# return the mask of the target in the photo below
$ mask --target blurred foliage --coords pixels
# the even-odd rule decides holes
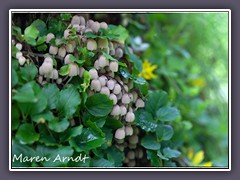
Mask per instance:
[[[187,148],[193,148],[195,152],[202,150],[205,152],[205,160],[213,162],[213,166],[228,166],[228,13],[177,13],[147,14],[122,14],[122,24],[126,26],[131,36],[131,43],[134,44],[134,37],[141,36],[143,43],[149,43],[149,47],[144,52],[140,52],[145,60],[146,59],[151,63],[157,65],[158,68],[154,71],[159,77],[148,82],[155,89],[162,89],[170,93],[170,99],[181,112],[181,119],[174,121],[174,126],[175,132],[173,137],[176,144],[181,145],[182,152],[187,153]]]

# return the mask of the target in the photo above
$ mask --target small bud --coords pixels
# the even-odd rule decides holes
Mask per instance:
[[[17,52],[16,55],[17,60],[18,59],[22,56],[23,56],[22,52]]]
[[[100,28],[107,29],[108,27],[107,23],[105,22],[101,22],[100,24]]]
[[[133,94],[131,93],[129,93],[130,102],[133,102]]]
[[[110,70],[113,72],[117,72],[118,70],[118,62],[111,62],[109,66]]]
[[[123,94],[122,99],[122,103],[125,104],[129,104],[130,102],[130,98],[128,94]]]
[[[120,100],[121,99],[123,94],[122,93],[121,91],[118,95],[117,93],[117,99]]]
[[[128,86],[126,85],[124,85],[124,88],[125,92],[128,92]]]
[[[137,144],[138,142],[138,136],[136,135],[132,135],[134,136],[130,136],[129,139],[129,143],[132,144]]]
[[[58,47],[52,46],[50,46],[49,51],[50,54],[56,55],[58,52]]]
[[[126,85],[128,83],[128,79],[127,78],[123,78],[123,81]]]
[[[125,132],[126,136],[132,136],[133,134],[133,128],[130,126],[126,126],[125,128]]]
[[[114,72],[108,72],[108,76],[109,76],[113,78],[115,77],[115,76]]]
[[[51,39],[55,38],[55,35],[52,33],[48,33],[46,37],[46,43],[48,43],[52,40]]]
[[[91,81],[90,89],[98,92],[99,91],[101,90],[101,84],[99,80],[95,79]]]
[[[71,63],[70,66],[69,76],[71,77],[76,76],[79,74],[79,68],[77,64],[73,63]]]
[[[113,44],[110,40],[109,43],[109,49],[111,49],[109,50],[114,49]]]
[[[94,21],[90,19],[90,20],[87,21],[87,27],[91,27],[93,25]]]
[[[73,53],[75,48],[73,44],[69,43],[66,45],[66,51],[69,53]]]
[[[91,30],[92,28],[93,32],[97,33],[98,32],[100,27],[100,23],[99,22],[95,22],[91,25]]]
[[[92,29],[88,28],[86,28],[84,32],[85,33],[89,32],[93,32]]]
[[[58,79],[58,71],[55,69],[53,69],[53,78],[54,80]]]
[[[117,104],[117,98],[115,94],[110,94],[109,98],[114,101],[113,102],[114,105]]]
[[[98,39],[98,47],[99,49],[108,48],[108,40],[106,39]]]
[[[65,64],[69,64],[73,62],[70,60],[70,55],[72,54],[67,54],[69,55],[65,56],[64,61]]]
[[[126,156],[123,161],[123,163],[127,164],[129,161],[129,160]]]
[[[136,104],[135,104],[137,108],[142,108],[146,105],[145,104],[143,100],[139,98],[139,99],[136,100]]]
[[[60,47],[58,50],[58,56],[63,57],[64,58],[66,54],[66,49],[64,47]]]
[[[115,54],[115,49],[110,49],[110,52],[109,52],[111,56],[114,56]]]
[[[134,160],[130,160],[128,164],[127,163],[128,167],[135,167],[136,165],[136,161]]]
[[[131,79],[128,83],[129,90],[131,90],[133,87],[133,81]]]
[[[136,149],[137,145],[138,144],[129,144],[128,147],[130,149]]]
[[[99,70],[99,60],[96,60],[94,63],[94,68],[97,70]]]
[[[97,44],[95,40],[91,39],[90,38],[87,42],[87,49],[91,51],[98,49],[97,48]]]
[[[67,39],[69,37],[70,33],[70,29],[66,29],[64,32],[64,38]]]
[[[141,159],[142,159],[144,154],[143,155],[143,151],[141,149],[137,149],[135,153],[136,157],[136,158]]]
[[[106,76],[103,75],[99,77],[99,80],[101,84],[101,86],[105,86],[108,80],[107,80]]]
[[[12,45],[16,45],[14,44],[16,43],[14,39],[12,39]]]
[[[43,76],[39,75],[37,79],[38,83],[40,83],[41,84],[43,80]]]
[[[47,61],[45,62],[44,60],[44,62],[40,67],[39,71],[41,75],[50,75],[52,73],[53,69],[53,67],[52,63],[51,63]]]
[[[128,110],[129,112],[133,112],[133,111],[132,107],[129,107]]]
[[[86,22],[84,17],[83,16],[79,16],[80,20],[80,23],[79,24],[83,26],[85,26]]]
[[[127,112],[127,110],[125,106],[123,105],[120,106],[121,110],[121,116],[124,116]]]
[[[134,134],[138,135],[139,134],[139,130],[136,126],[134,129]]]
[[[99,65],[102,69],[103,68],[109,65],[109,60],[107,60],[105,56],[101,55],[99,58]]]
[[[125,132],[124,127],[117,129],[115,133],[115,138],[120,140],[125,138]]]
[[[135,155],[134,151],[129,151],[127,154],[128,159],[135,159]]]
[[[85,25],[80,25],[79,28],[79,32],[82,34],[85,30],[86,29]],[[81,39],[81,38],[80,37],[80,39]]]
[[[72,17],[71,23],[72,25],[75,24],[80,24],[81,21],[79,16],[76,15]]]
[[[109,113],[113,116],[117,116],[121,114],[121,110],[119,106],[120,105],[114,105],[114,106],[111,113]]]
[[[133,102],[136,102],[137,98],[138,100],[138,95],[136,91],[134,91],[132,92],[133,98]]]
[[[100,92],[101,94],[105,94],[109,96],[110,94],[110,89],[109,91],[108,87],[104,86],[105,87],[102,87]]]
[[[53,66],[53,62],[52,58],[48,57],[47,56],[44,60],[45,63],[51,63]]]
[[[82,78],[84,74],[85,69],[82,67],[80,67],[79,70],[79,76]]]
[[[123,50],[121,48],[117,48],[115,52],[115,56],[118,58],[122,58],[123,56]]]
[[[98,77],[98,73],[96,69],[92,68],[93,69],[90,69],[89,73],[91,77],[91,79],[97,79]]]
[[[107,88],[108,86],[109,90],[113,90],[115,86],[115,82],[111,79],[107,82]]]
[[[58,78],[56,82],[58,83],[56,84],[61,84],[62,82],[62,78]]]
[[[115,84],[115,86],[113,90],[113,93],[117,95],[118,94],[121,92],[121,86],[119,84]]]
[[[16,46],[16,47],[20,52],[22,49],[22,44],[21,43],[17,43]]]
[[[128,112],[126,115],[126,119],[125,117],[126,122],[133,122],[135,120],[135,116],[133,112]]]

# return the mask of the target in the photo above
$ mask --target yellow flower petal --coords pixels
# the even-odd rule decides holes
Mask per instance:
[[[207,167],[211,167],[212,166],[212,162],[207,162],[203,164],[200,166]]]
[[[193,149],[191,147],[188,151],[187,156],[190,160],[193,158]]]
[[[157,78],[157,75],[153,74],[153,72],[157,67],[157,65],[152,65],[152,64],[147,61],[149,60],[144,60],[144,62],[142,64],[143,69],[141,73],[138,75],[140,76],[147,80],[154,79],[152,78]]]
[[[192,162],[196,165],[198,165],[203,161],[204,157],[204,152],[202,151],[198,151],[200,152],[197,152],[195,156],[193,158]]]

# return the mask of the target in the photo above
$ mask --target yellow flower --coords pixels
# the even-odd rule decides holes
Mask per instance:
[[[143,64],[142,62],[142,68],[143,66],[142,72],[138,75],[140,76],[147,80],[154,79],[152,78],[157,78],[157,75],[153,74],[153,72],[157,67],[157,65],[152,65],[148,60],[144,60]]]
[[[202,151],[198,151],[194,156],[193,149],[189,149],[187,155],[187,156],[191,162],[193,166],[206,167],[210,167],[212,166],[212,162],[210,162],[202,163],[202,162],[204,159],[204,151],[200,150]]]
[[[190,83],[191,85],[196,86],[200,88],[204,87],[205,85],[206,87],[206,83],[204,79],[200,78],[197,78],[190,81]]]

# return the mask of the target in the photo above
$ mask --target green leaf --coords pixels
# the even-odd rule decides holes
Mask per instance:
[[[40,44],[42,45],[37,46],[37,50],[41,52],[46,51],[48,47],[46,44]]]
[[[12,57],[16,58],[16,53],[20,51],[16,48],[17,47],[12,45],[11,48],[11,53],[12,51],[11,55],[12,53]],[[17,64],[18,66],[18,60],[16,60]]]
[[[91,167],[114,167],[114,163],[109,161],[110,160],[107,160],[103,158],[99,159],[93,159],[91,162]]]
[[[135,121],[136,125],[140,126],[141,128],[147,132],[152,132],[156,131],[157,125],[157,123],[153,121],[153,119],[152,115],[148,112],[144,110],[140,109],[142,110],[138,110],[134,112],[135,114]]]
[[[32,46],[36,46],[37,44],[35,39],[31,37],[24,37],[25,40],[27,44],[31,45]]]
[[[49,126],[48,124],[49,129],[53,130],[53,131],[58,133],[63,132],[68,128],[70,124],[68,120],[65,118],[59,121],[58,120],[58,119],[53,120],[49,122]]]
[[[22,159],[26,156],[31,157],[35,157],[36,154],[34,150],[28,146],[27,145],[23,145],[14,140],[12,142],[12,158],[11,163],[12,161],[12,167],[31,167],[31,165],[32,163],[28,161],[22,161],[21,163],[20,158],[18,161],[18,157],[22,157]]]
[[[170,125],[166,125],[158,124],[157,130],[156,131],[157,135],[161,140],[165,140],[166,141],[171,139],[173,135],[174,131],[173,133],[173,129]]]
[[[80,126],[74,127],[72,127],[62,134],[61,133],[60,139],[62,142],[69,141],[70,139],[79,135],[82,133],[83,126],[81,124]]]
[[[133,63],[133,67],[135,67],[135,69],[139,72],[143,71],[142,70],[142,62],[140,58],[136,55],[131,53],[128,48],[129,47],[125,46],[124,50],[127,56],[127,60],[128,60]]]
[[[35,28],[39,31],[39,35],[42,36],[46,35],[47,33],[47,27],[44,21],[43,21],[39,19],[35,20],[31,25],[37,27]]]
[[[27,82],[34,80],[38,73],[38,70],[34,64],[30,63],[31,64],[26,64],[24,67],[20,68],[20,70],[19,74],[21,78]]]
[[[49,83],[45,85],[42,89],[43,94],[44,94],[48,101],[48,107],[51,109],[55,109],[58,102],[59,92],[59,91],[58,87],[54,84]]]
[[[16,139],[22,144],[32,144],[37,141],[38,141],[39,137],[39,134],[36,133],[34,128],[33,125],[26,123],[24,124],[22,124],[19,128],[16,134]]]
[[[19,106],[19,107],[24,114],[29,115],[33,115],[41,113],[47,106],[47,100],[45,96],[43,94],[41,89],[37,83],[33,81],[28,83],[27,83],[19,89],[18,89],[16,94],[13,97],[13,99],[17,101]]]
[[[84,93],[89,86],[90,84],[91,77],[89,72],[85,70],[84,73],[84,81],[81,85],[82,89],[83,87],[83,91]]]
[[[51,159],[48,161],[44,161],[40,163],[45,167],[60,167],[67,166],[68,161],[66,158],[65,160],[62,158],[66,157],[70,157],[72,156],[74,151],[73,150],[71,147],[67,146],[63,146],[55,148],[53,147],[47,147],[40,145],[38,145],[36,150],[37,154],[41,157],[45,157]]]
[[[38,37],[37,41],[37,45],[39,45],[43,44],[46,40],[46,36],[40,36],[42,37]]]
[[[19,120],[20,116],[20,113],[18,109],[15,104],[13,105],[12,106],[12,110],[11,115],[12,113],[12,119],[11,117],[12,121],[11,127],[12,131],[15,130],[17,130],[20,123],[20,118]]]
[[[128,37],[128,32],[123,26],[119,25],[117,26],[113,25],[109,25],[108,28],[108,33],[109,35],[113,34],[115,35],[114,39],[118,41],[123,44],[124,44],[125,41]]]
[[[67,76],[69,74],[70,70],[70,65],[68,64],[63,66],[62,66],[59,71],[59,74],[62,76]]]
[[[113,159],[114,161],[114,166],[117,167],[122,167],[122,162],[125,156],[124,157],[124,152],[120,151],[120,150],[113,146],[112,146],[107,149],[107,153],[108,159]]]
[[[72,17],[73,16],[69,13],[62,13],[64,14],[60,14],[60,18],[61,17],[63,21],[69,21]]]
[[[107,118],[106,121],[105,126],[112,128],[113,130],[123,127],[123,125],[121,121],[113,118]]]
[[[11,82],[11,86],[12,88],[17,85],[18,81],[18,76],[15,70],[15,69],[12,68],[12,73]]]
[[[30,38],[35,40],[38,36],[39,34],[39,32],[35,25],[31,24],[31,25],[27,27],[24,31],[24,38],[26,41],[26,38]]]
[[[163,153],[164,157],[169,158],[176,158],[180,156],[181,154],[179,151],[172,149],[168,147],[163,149]]]
[[[146,102],[146,111],[147,111],[153,115],[151,116],[155,116],[156,115],[156,111],[161,107],[167,104],[168,100],[167,93],[163,91],[156,91],[154,92],[150,92]]]
[[[55,118],[52,112],[51,111],[47,111],[45,112],[44,112],[40,114],[34,115],[32,118],[33,121],[37,123],[41,120],[46,121],[53,121]]]
[[[166,161],[170,160],[162,154],[160,150],[157,151],[157,156],[164,160],[168,160]]]
[[[92,149],[94,149],[101,146],[105,141],[105,138],[104,138],[100,136],[99,137],[99,133],[97,133],[93,130],[90,128],[84,128],[82,131],[81,135],[78,136],[71,139],[70,142],[71,146],[75,148],[78,152],[84,151],[88,151]]]
[[[78,106],[80,105],[81,101],[79,93],[76,89],[76,87],[72,86],[69,86],[65,89],[60,91],[58,99],[57,105],[56,105],[59,112],[59,116],[69,118],[73,116],[73,115],[76,111]]]
[[[147,149],[154,150],[159,150],[161,146],[159,142],[157,142],[157,140],[155,136],[151,135],[152,136],[147,136],[143,137],[142,142],[141,140],[141,145]]]
[[[165,122],[166,121],[172,121],[178,117],[180,115],[178,109],[177,109],[173,107],[164,107],[160,108],[157,112],[157,118],[161,121]]]
[[[47,124],[38,124],[38,128],[40,136],[39,141],[41,143],[45,144],[47,146],[54,146],[58,145],[58,143],[54,136],[54,132],[49,130],[47,126],[45,125]]]
[[[73,62],[78,63],[76,64],[81,65],[86,61],[84,60],[80,60],[76,58],[76,57],[71,54],[70,53],[69,59]]]
[[[147,152],[147,159],[149,159],[151,163],[151,166],[155,167],[159,167],[162,166],[162,163],[157,155],[156,151],[149,150],[145,151]]]
[[[91,120],[87,120],[85,123],[87,127],[89,127],[95,131],[95,132],[99,133],[101,137],[105,137],[105,133],[96,125],[96,122],[92,122]]]
[[[94,116],[101,117],[108,115],[112,110],[113,106],[113,102],[107,95],[103,94],[95,94],[89,97],[88,98],[85,105],[88,112]]]

